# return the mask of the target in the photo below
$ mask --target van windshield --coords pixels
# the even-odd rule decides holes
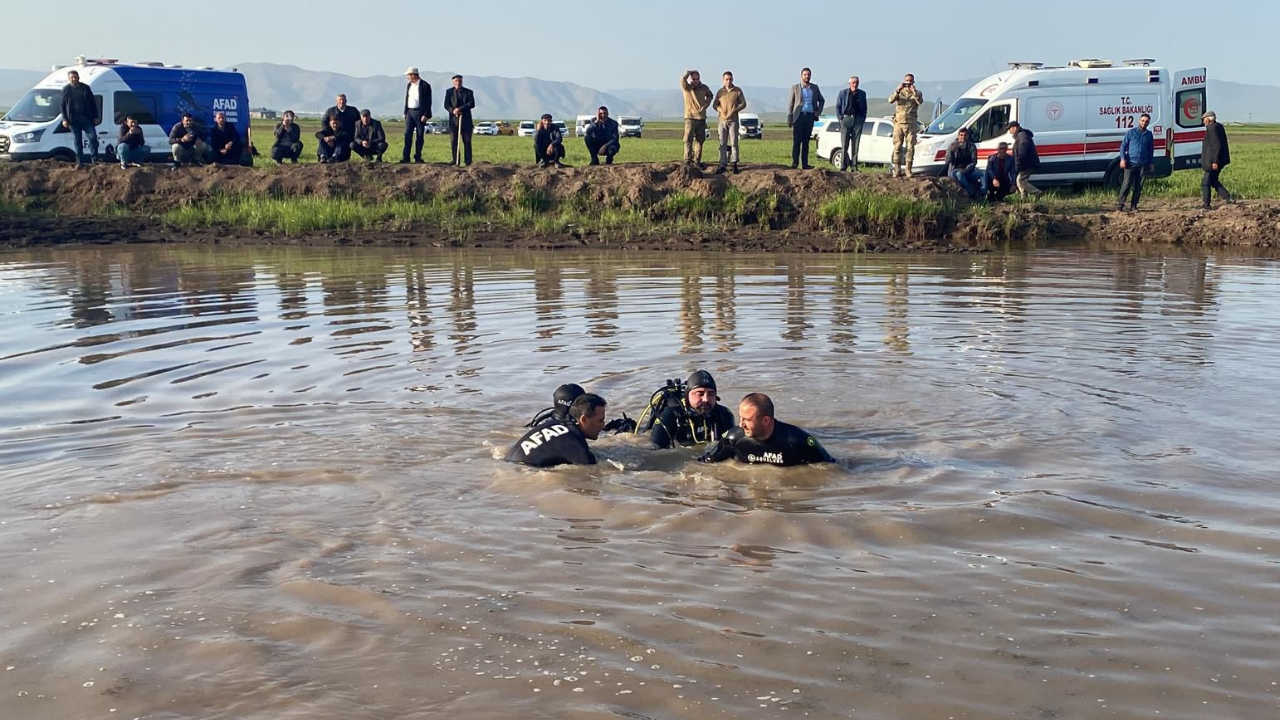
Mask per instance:
[[[634,126],[640,124],[640,120],[635,118],[623,118],[620,122],[621,125],[628,126]]]
[[[56,89],[34,89],[29,92],[11,108],[5,116],[5,119],[16,122],[38,123],[52,121],[60,115],[62,92]]]
[[[752,127],[756,126],[759,122],[757,118],[740,118],[741,124],[745,126]]]
[[[954,132],[961,127],[983,107],[987,104],[986,100],[970,98],[961,98],[954,103],[937,118],[933,121],[925,132],[929,134],[947,135]]]

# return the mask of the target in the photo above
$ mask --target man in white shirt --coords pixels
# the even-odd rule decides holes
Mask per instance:
[[[432,97],[430,84],[420,78],[418,67],[408,67],[405,73],[407,81],[404,110],[405,129],[404,134],[404,143],[401,163],[408,163],[410,159],[410,147],[416,132],[416,144],[414,148],[414,163],[423,163],[422,152],[426,124],[431,116]]]

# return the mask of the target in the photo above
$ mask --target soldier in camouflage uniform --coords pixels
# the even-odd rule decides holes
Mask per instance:
[[[892,141],[892,176],[897,177],[900,173],[900,167],[903,163],[901,152],[905,142],[905,176],[911,175],[918,130],[918,111],[923,102],[923,95],[914,84],[914,75],[907,73],[902,84],[897,88],[888,100],[894,107],[894,125]]]

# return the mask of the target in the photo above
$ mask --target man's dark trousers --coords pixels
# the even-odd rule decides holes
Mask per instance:
[[[410,158],[410,147],[416,132],[416,144],[414,148],[414,160],[422,161],[422,151],[424,140],[425,128],[423,123],[424,115],[422,109],[409,109],[406,114],[406,119],[404,135],[404,143],[402,157],[402,162],[408,162]]]
[[[857,172],[857,162],[863,126],[865,122],[865,117],[845,116],[840,122],[841,143],[843,162],[842,170],[850,169]]]
[[[1202,186],[1202,198],[1203,206],[1207,208],[1211,205],[1212,191],[1216,190],[1219,198],[1229,203],[1232,201],[1232,197],[1226,187],[1221,184],[1219,177],[1222,169],[1216,170],[1207,167],[1203,169]]]
[[[1136,209],[1139,203],[1146,173],[1146,166],[1136,165],[1127,162],[1127,167],[1123,169],[1123,178],[1117,201],[1117,209],[1123,209],[1126,199],[1132,190],[1131,208]]]
[[[98,158],[99,144],[96,128],[92,119],[75,118],[68,120],[72,132],[77,163],[82,164],[86,161],[83,148],[85,139],[89,140],[92,161],[96,162]]]
[[[472,146],[473,124],[470,118],[464,115],[461,120],[456,116],[451,115],[450,122],[451,152],[454,165],[458,164],[458,147],[460,134],[464,154],[463,161],[466,166],[472,164]]]
[[[815,120],[813,113],[797,112],[793,127],[793,145],[792,152],[793,166],[798,164],[809,165],[809,146]]]

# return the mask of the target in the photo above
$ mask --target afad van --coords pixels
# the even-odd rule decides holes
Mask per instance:
[[[1154,65],[1153,59],[1125,60],[1120,68],[1105,60],[1076,60],[1063,67],[1046,67],[1039,63],[1009,63],[1009,70],[990,76],[972,87],[939,116],[918,136],[913,174],[942,176],[947,148],[961,128],[968,128],[970,138],[977,144],[980,164],[995,153],[999,141],[1012,142],[1006,127],[1014,120],[1033,133],[1042,166],[1032,178],[1038,184],[1119,183],[1119,149],[1125,133],[1137,126],[1140,115],[1149,113],[1154,142],[1155,177],[1166,177],[1176,170],[1199,167],[1201,144],[1205,135],[1202,118],[1206,105],[1207,73],[1205,67],[1175,72]]]
[[[214,123],[214,112],[225,111],[228,122],[235,125],[244,142],[243,164],[252,164],[249,148],[249,102],[244,76],[238,72],[165,66],[159,63],[119,64],[113,60],[88,60],[79,57],[75,65],[55,69],[12,107],[0,122],[0,160],[75,159],[72,133],[62,126],[61,106],[62,90],[68,83],[67,74],[74,69],[92,91],[99,109],[101,121],[97,128],[99,151],[114,159],[119,126],[127,115],[134,115],[142,129],[153,161],[171,161],[170,129],[189,112],[207,143]]]

